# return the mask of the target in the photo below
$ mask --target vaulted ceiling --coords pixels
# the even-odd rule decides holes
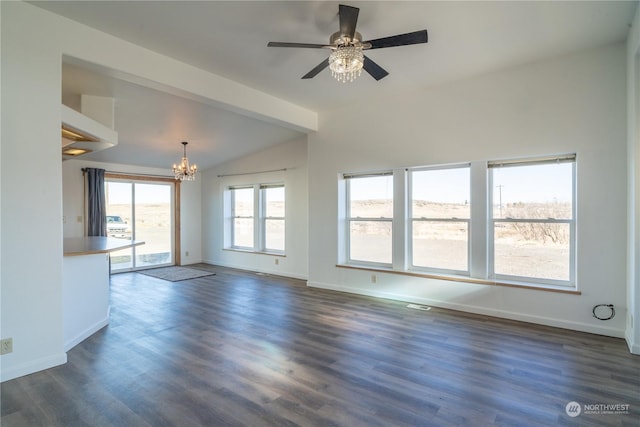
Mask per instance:
[[[328,56],[326,49],[267,48],[267,41],[327,43],[330,35],[338,29],[338,1],[48,1],[31,3],[120,38],[320,113],[324,110],[364,102],[384,102],[385,98],[492,71],[564,55],[625,40],[638,2],[594,1],[514,1],[510,2],[390,1],[352,2],[347,4],[361,8],[357,28],[366,40],[423,29],[429,31],[429,42],[425,44],[372,50],[366,54],[391,74],[378,82],[364,73],[354,83],[338,83],[326,69],[310,81],[300,78]],[[113,78],[73,64],[65,64],[63,71],[63,100],[73,105],[79,94],[110,96],[116,98],[116,128],[121,138],[118,147],[91,155],[86,159],[162,167],[173,163],[180,154],[180,140],[191,140],[190,148],[205,168],[303,135],[296,131]],[[156,150],[159,141],[175,140],[175,149]],[[197,141],[216,141],[207,145],[207,151],[198,152]]]

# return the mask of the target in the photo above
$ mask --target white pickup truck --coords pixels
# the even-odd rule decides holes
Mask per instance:
[[[111,237],[131,239],[131,229],[127,222],[123,220],[121,216],[115,215],[107,215],[107,235]]]

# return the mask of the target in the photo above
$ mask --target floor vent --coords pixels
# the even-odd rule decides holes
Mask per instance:
[[[431,307],[423,305],[413,304],[408,304],[407,307],[408,308],[425,311],[427,311],[431,309]]]

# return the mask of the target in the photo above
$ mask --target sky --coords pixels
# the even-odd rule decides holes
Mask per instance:
[[[573,163],[554,163],[548,164],[513,167],[502,167],[490,169],[493,173],[494,203],[498,203],[501,192],[502,204],[521,202],[545,202],[562,201],[570,202],[572,198],[572,183]],[[470,177],[468,168],[455,168],[451,169],[434,169],[412,172],[412,194],[415,199],[444,203],[459,203],[463,204],[470,199],[469,189]],[[353,200],[386,199],[391,199],[393,195],[393,176],[381,176],[368,178],[355,178],[351,180],[351,195]]]
[[[164,203],[170,203],[171,199],[171,184],[147,184],[135,183],[136,202],[141,204]],[[122,182],[106,182],[107,200],[109,204],[127,204],[131,203],[132,183]]]
[[[521,202],[572,202],[572,175],[573,163],[560,163],[558,164],[547,164],[522,167],[506,167],[493,169],[494,173],[493,183],[494,187],[494,203],[498,203],[498,198],[501,191],[502,204]]]
[[[268,189],[268,195],[269,201],[278,202],[283,202],[285,199],[285,191],[284,187],[276,187]],[[252,202],[254,198],[253,188],[244,189],[236,190],[235,196],[236,200],[240,202],[247,203]]]

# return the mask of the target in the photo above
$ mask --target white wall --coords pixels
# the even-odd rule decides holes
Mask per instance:
[[[307,147],[306,138],[284,143],[271,148],[219,166],[202,174],[202,209],[203,257],[206,262],[219,265],[303,279],[308,278],[308,191],[307,168]],[[285,248],[286,254],[284,258],[271,255],[225,250],[223,244],[224,219],[222,197],[225,188],[234,185],[264,183],[284,181],[286,198]],[[255,172],[286,168],[287,171],[253,174]],[[244,174],[251,174],[219,178],[218,175]],[[274,263],[277,258],[280,264]]]
[[[60,137],[61,71],[63,55],[113,70],[123,77],[212,105],[225,106],[237,112],[298,129],[316,129],[316,113],[140,47],[23,2],[4,2],[0,3],[1,12],[2,70],[2,113],[1,216],[0,231],[2,236],[1,249],[1,338],[13,337],[14,352],[1,357],[0,382],[66,362],[62,332],[62,263],[63,223],[62,167],[60,155]],[[190,249],[190,257],[183,262],[197,262],[201,259],[197,238],[200,221],[197,204],[187,220],[196,226],[186,231],[183,246]],[[197,199],[199,188],[185,190],[185,198]],[[25,173],[24,165],[29,165],[29,173]]]
[[[352,105],[320,115],[320,132],[309,136],[310,230],[309,285],[434,305],[623,337],[626,313],[625,270],[626,250],[626,206],[625,47],[619,44],[557,59],[514,68],[374,102]],[[579,296],[532,290],[434,280],[378,272],[377,284],[371,284],[369,272],[338,268],[337,179],[339,173],[496,159],[569,153],[577,152],[578,278]],[[618,316],[606,322],[592,318],[592,306],[601,303],[614,303]]]
[[[63,201],[64,237],[82,237],[84,233],[84,222],[77,222],[77,217],[84,217],[83,178],[81,169],[88,167],[101,168],[111,172],[132,173],[172,177],[170,169],[154,168],[86,161],[80,158],[65,161],[62,165],[63,185]],[[201,174],[199,174],[194,182],[182,182],[181,187],[180,209],[181,215],[181,264],[190,264],[202,261],[201,242]],[[184,255],[188,250],[189,256]]]
[[[0,225],[2,278],[1,338],[13,337],[13,353],[1,356],[1,381],[67,362],[63,347],[62,294],[62,197],[60,144],[61,56],[56,37],[57,26],[47,15],[21,3],[1,2],[2,76],[2,128],[1,132],[2,150],[1,182],[2,212]]]
[[[633,353],[640,354],[640,195],[640,80],[640,10],[638,8],[627,41],[627,127],[628,168],[628,245],[627,296],[629,311],[625,336],[630,349]]]
[[[4,338],[5,336],[2,329],[2,291],[1,293],[2,285],[2,269],[1,265],[2,255],[2,246],[0,243],[0,338]],[[2,148],[1,143],[4,134],[2,134],[1,126],[2,120],[0,119],[0,189],[2,189]],[[0,190],[0,235],[1,237],[2,225],[2,194]],[[2,81],[2,65],[1,67],[2,60],[0,55],[0,82]],[[2,16],[2,9],[0,6],[0,26],[1,28]],[[0,84],[0,100],[2,100],[2,85]],[[2,117],[2,102],[0,102],[0,118]],[[0,356],[0,375],[2,371],[2,359]],[[0,45],[1,43],[1,33],[0,35]],[[0,381],[3,379],[0,376]],[[2,50],[0,47],[0,51]]]
[[[202,249],[202,181],[205,175],[199,172],[195,181],[189,182],[183,182],[181,185],[181,201],[180,205],[181,227],[181,265],[193,264],[203,262]]]

